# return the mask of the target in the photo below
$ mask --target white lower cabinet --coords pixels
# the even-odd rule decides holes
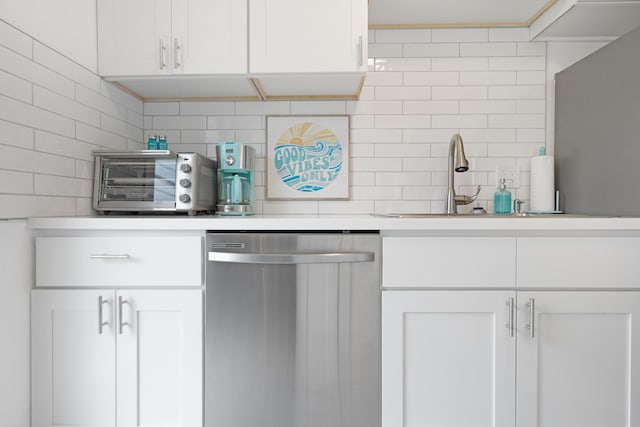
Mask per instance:
[[[640,392],[640,292],[596,291],[545,292],[485,291],[392,291],[383,292],[382,427],[452,427],[456,426],[493,427],[627,427],[640,425],[640,406],[636,403]],[[517,319],[513,332],[511,326],[514,315]],[[512,312],[510,304],[512,299],[516,303]]]
[[[168,426],[183,427],[202,427],[202,289],[174,290],[49,290],[35,289],[32,293],[32,427],[68,426],[99,427]]]

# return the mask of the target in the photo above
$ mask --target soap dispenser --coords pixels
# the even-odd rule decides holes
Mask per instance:
[[[500,184],[498,190],[494,194],[494,208],[495,214],[511,214],[511,198],[512,200],[511,192],[507,188],[506,183],[506,179],[501,179]]]

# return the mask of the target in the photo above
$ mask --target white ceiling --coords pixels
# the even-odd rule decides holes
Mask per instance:
[[[516,25],[526,26],[548,5],[555,1],[551,0],[392,0],[369,0],[369,24],[371,28],[387,26],[451,26],[473,26]]]

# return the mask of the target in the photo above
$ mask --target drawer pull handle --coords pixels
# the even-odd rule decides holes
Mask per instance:
[[[102,296],[99,296],[98,301],[98,333],[101,335],[103,332],[103,327],[109,324],[107,321],[103,321],[103,305],[108,303],[108,300],[103,298]]]
[[[123,306],[129,302],[125,300],[124,300],[122,296],[118,296],[119,312],[119,334],[123,334],[124,325],[125,326],[129,325],[129,323],[124,321],[124,317]]]
[[[129,259],[131,255],[127,254],[91,254],[90,257],[92,259]]]

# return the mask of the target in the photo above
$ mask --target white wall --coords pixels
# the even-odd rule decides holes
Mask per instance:
[[[448,142],[455,132],[461,132],[471,164],[470,172],[456,175],[459,193],[472,194],[478,184],[483,186],[480,199],[482,205],[492,210],[496,171],[498,165],[516,165],[521,169],[520,188],[513,189],[513,198],[529,199],[529,159],[545,144],[552,153],[552,141],[548,140],[550,122],[552,132],[553,102],[548,102],[549,88],[558,65],[585,55],[595,48],[592,44],[574,43],[554,50],[553,65],[549,64],[550,46],[545,42],[530,42],[528,28],[502,29],[444,29],[376,30],[369,33],[370,69],[360,101],[193,102],[145,103],[144,131],[167,134],[171,149],[178,151],[193,150],[214,157],[216,143],[231,140],[254,144],[259,154],[256,194],[258,212],[266,214],[361,214],[392,212],[443,212],[446,191]],[[265,115],[297,115],[328,114],[351,114],[351,201],[264,201]]]
[[[30,235],[24,220],[16,220],[12,221],[0,220],[0,326],[0,343],[2,343],[0,353],[0,424],[4,426],[26,427],[30,425],[29,383],[30,359],[30,335],[29,328],[30,306],[30,291],[33,280],[33,251]]]
[[[63,215],[69,216],[92,214],[91,206],[93,167],[91,151],[95,149],[125,149],[139,146],[142,141],[142,102],[108,83],[92,72],[74,62],[23,32],[0,20],[0,218],[18,218]]]
[[[96,0],[19,0],[0,0],[0,17],[4,20],[55,50],[92,71],[97,73],[97,35]]]

